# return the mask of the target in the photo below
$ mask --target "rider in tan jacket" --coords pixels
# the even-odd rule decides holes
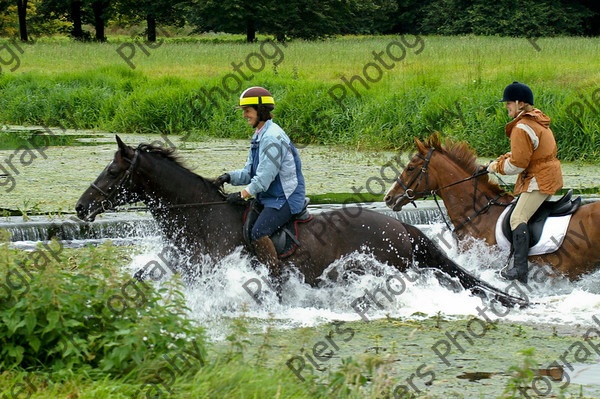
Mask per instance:
[[[520,195],[510,220],[511,229],[513,233],[514,265],[510,270],[501,272],[502,277],[511,280],[517,279],[523,283],[527,283],[528,266],[527,255],[529,248],[529,232],[527,226],[529,220],[545,200],[562,188],[563,182],[560,162],[557,158],[557,146],[552,132],[549,127],[550,119],[541,110],[533,108],[533,93],[527,85],[518,82],[514,82],[505,88],[503,97],[501,101],[505,102],[510,116],[515,119],[506,125],[505,132],[511,143],[511,152],[501,156],[487,167],[489,171],[507,175],[519,174],[516,182],[514,191],[515,195]]]

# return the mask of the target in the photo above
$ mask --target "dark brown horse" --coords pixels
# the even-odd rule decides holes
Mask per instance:
[[[236,247],[243,246],[242,219],[245,207],[228,204],[222,191],[214,185],[212,180],[201,177],[182,166],[173,155],[172,151],[144,144],[134,148],[127,146],[117,137],[119,148],[112,161],[82,195],[76,206],[78,216],[84,221],[93,221],[96,215],[119,205],[140,201],[144,202],[157,222],[167,240],[179,251],[187,253],[191,258],[208,255],[218,260],[232,252]],[[524,304],[521,300],[507,295],[471,275],[452,261],[429,239],[419,229],[382,214],[357,207],[350,207],[339,210],[316,214],[312,221],[298,225],[301,245],[285,262],[285,267],[295,267],[305,278],[307,283],[315,285],[323,271],[335,260],[354,252],[364,252],[403,271],[413,264],[421,268],[435,268],[456,279],[465,287],[480,295],[486,292],[507,305]]]
[[[386,195],[385,202],[392,210],[399,211],[405,205],[415,199],[429,196],[434,192],[442,198],[448,214],[459,237],[470,236],[483,239],[490,245],[496,245],[495,228],[497,219],[515,197],[490,181],[487,174],[481,173],[484,169],[476,163],[476,154],[463,142],[456,143],[447,142],[443,146],[437,133],[424,142],[415,139],[418,152],[410,161]],[[597,244],[600,239],[600,201],[581,206],[571,218],[564,241],[556,252],[529,257],[529,261],[542,265],[551,265],[559,272],[573,279],[600,268],[600,245]]]

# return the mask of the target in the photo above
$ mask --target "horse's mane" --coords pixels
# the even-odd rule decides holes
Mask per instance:
[[[482,167],[477,162],[477,157],[475,151],[464,141],[460,142],[447,138],[442,144],[440,134],[436,132],[432,134],[429,138],[425,140],[423,144],[428,148],[433,148],[448,157],[465,170],[471,174],[473,174]],[[498,195],[511,194],[500,187],[496,182],[490,181],[488,174],[479,177],[481,183],[486,183],[492,191],[494,193]]]
[[[210,187],[216,187],[214,184],[214,180],[212,179],[205,178],[195,173],[187,167],[185,166],[183,162],[177,154],[175,148],[166,148],[154,145],[152,144],[142,143],[138,145],[137,150],[147,153],[157,155],[164,159],[174,163],[181,168],[197,177],[204,184]],[[225,195],[222,186],[218,190],[220,194],[224,197]]]
[[[148,153],[153,153],[159,155],[164,158],[170,161],[174,162],[183,168],[187,169],[183,164],[179,158],[175,153],[175,148],[166,148],[154,145],[152,144],[142,143],[138,145],[137,150],[142,151]]]

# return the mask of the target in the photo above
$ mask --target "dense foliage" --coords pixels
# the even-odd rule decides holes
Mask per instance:
[[[488,1],[484,0],[318,0],[291,0],[280,2],[257,0],[247,4],[229,0],[155,0],[20,0],[18,9],[5,1],[0,1],[0,33],[16,34],[18,30],[17,12],[36,34],[51,34],[67,30],[77,39],[91,38],[91,34],[82,28],[85,24],[93,25],[95,40],[106,41],[105,30],[107,26],[122,27],[143,22],[147,28],[146,35],[150,41],[156,40],[157,26],[170,25],[182,26],[187,23],[198,31],[214,31],[245,34],[248,41],[255,40],[257,32],[274,35],[279,41],[291,38],[315,39],[337,34],[383,34],[406,33],[435,34],[474,34],[531,37],[563,35],[600,35],[600,3],[593,0],[546,0],[516,3],[511,0]],[[26,30],[21,26],[21,39],[27,40]],[[68,24],[50,23],[48,21],[60,21]]]
[[[144,376],[144,371],[164,362],[160,357],[192,346],[193,341],[203,357],[205,352],[203,330],[187,319],[183,297],[175,285],[157,289],[150,285],[132,280],[118,271],[124,259],[111,245],[88,249],[76,258],[65,256],[60,242],[56,241],[33,252],[25,252],[10,248],[5,232],[0,230],[0,368],[19,368],[33,370],[44,370],[66,375],[80,369],[93,374]]]
[[[579,35],[587,33],[583,22],[593,17],[594,12],[581,4],[571,1],[562,1],[546,0],[520,3],[516,8],[513,0],[503,0],[491,2],[484,0],[442,0],[431,2],[429,7],[423,8],[424,16],[421,23],[422,31],[426,32],[446,35],[465,34],[515,36],[526,37],[533,37],[563,35]]]

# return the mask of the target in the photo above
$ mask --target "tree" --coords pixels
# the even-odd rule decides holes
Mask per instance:
[[[589,12],[587,16],[583,18],[583,22],[584,34],[587,35],[596,36],[600,35],[600,1],[596,0],[575,0],[571,2],[573,3],[586,8]]]
[[[101,42],[106,41],[105,31],[106,21],[108,20],[110,8],[110,0],[93,0],[91,4],[92,11],[93,15],[93,22],[95,30],[95,40]]]
[[[420,33],[425,34],[455,35],[466,34],[470,33],[470,27],[468,23],[466,9],[472,4],[472,0],[434,0],[424,8],[424,14],[419,27]],[[490,19],[494,17],[490,16]],[[497,2],[491,3],[496,4]]]
[[[38,11],[45,19],[57,19],[65,17],[73,24],[70,30],[70,34],[77,40],[83,40],[86,38],[82,28],[85,10],[84,9],[84,4],[82,0],[43,0]]]
[[[288,38],[298,38],[312,40],[334,35],[342,31],[343,21],[340,16],[344,14],[349,14],[347,7],[335,8],[333,3],[339,3],[338,1],[326,0],[317,1],[313,0],[291,0],[286,2],[279,2],[273,3],[274,11],[268,23],[263,25],[264,33],[273,34],[278,41],[284,41]]]
[[[397,6],[396,11],[392,14],[390,18],[394,23],[390,33],[411,34],[417,34],[421,33],[421,21],[426,10],[431,4],[432,0],[396,0]]]
[[[182,11],[183,5],[187,0],[123,0],[118,2],[115,8],[121,20],[127,25],[145,21],[147,26],[146,34],[148,42],[155,42],[157,35],[157,24],[183,26],[185,22]]]
[[[17,0],[18,19],[19,23],[19,28],[20,40],[24,42],[28,42],[27,23],[27,4],[28,0]]]
[[[83,30],[83,24],[92,24],[95,29],[95,39],[98,41],[106,41],[105,28],[107,22],[112,13],[112,3],[108,0],[43,0],[39,10],[48,19],[65,17],[72,22],[72,26],[70,32],[73,37],[78,40],[84,40],[88,38]]]
[[[0,34],[6,34],[6,27],[8,19],[6,14],[11,6],[13,4],[11,0],[0,0]]]
[[[78,40],[83,40],[84,36],[82,26],[82,10],[83,2],[79,0],[71,0],[70,3],[70,14],[73,25],[72,31],[71,33],[74,38]]]
[[[580,35],[585,33],[584,26],[584,21],[592,17],[594,13],[580,1],[568,0],[541,0],[534,2],[521,2],[517,8],[513,0],[500,0],[492,2],[485,0],[433,0],[424,10],[424,16],[421,22],[421,33],[450,35],[463,34],[533,37],[563,35]]]
[[[263,16],[268,15],[270,20],[273,15],[270,11],[273,11],[269,4],[273,3],[266,0],[258,0],[250,2],[241,2],[237,0],[191,0],[186,8],[186,14],[188,22],[192,25],[196,27],[196,31],[217,31],[229,33],[245,33],[247,42],[254,42],[256,39],[256,32],[260,27],[260,23]]]
[[[283,41],[289,38],[316,39],[342,33],[376,33],[389,31],[392,27],[391,12],[396,10],[395,0],[290,0],[283,2],[260,0],[243,3],[236,0],[192,0],[187,9],[187,18],[191,25],[195,26],[197,31],[220,31],[230,33],[245,33],[247,42],[254,42],[257,32],[274,35],[277,40]]]
[[[470,33],[478,35],[499,35],[529,37],[534,37],[564,35],[582,35],[584,32],[582,20],[590,15],[590,11],[581,5],[571,4],[564,0],[542,0],[522,4],[516,9],[512,0],[501,0],[492,3],[486,0],[475,0],[467,10],[467,20],[470,27]]]

